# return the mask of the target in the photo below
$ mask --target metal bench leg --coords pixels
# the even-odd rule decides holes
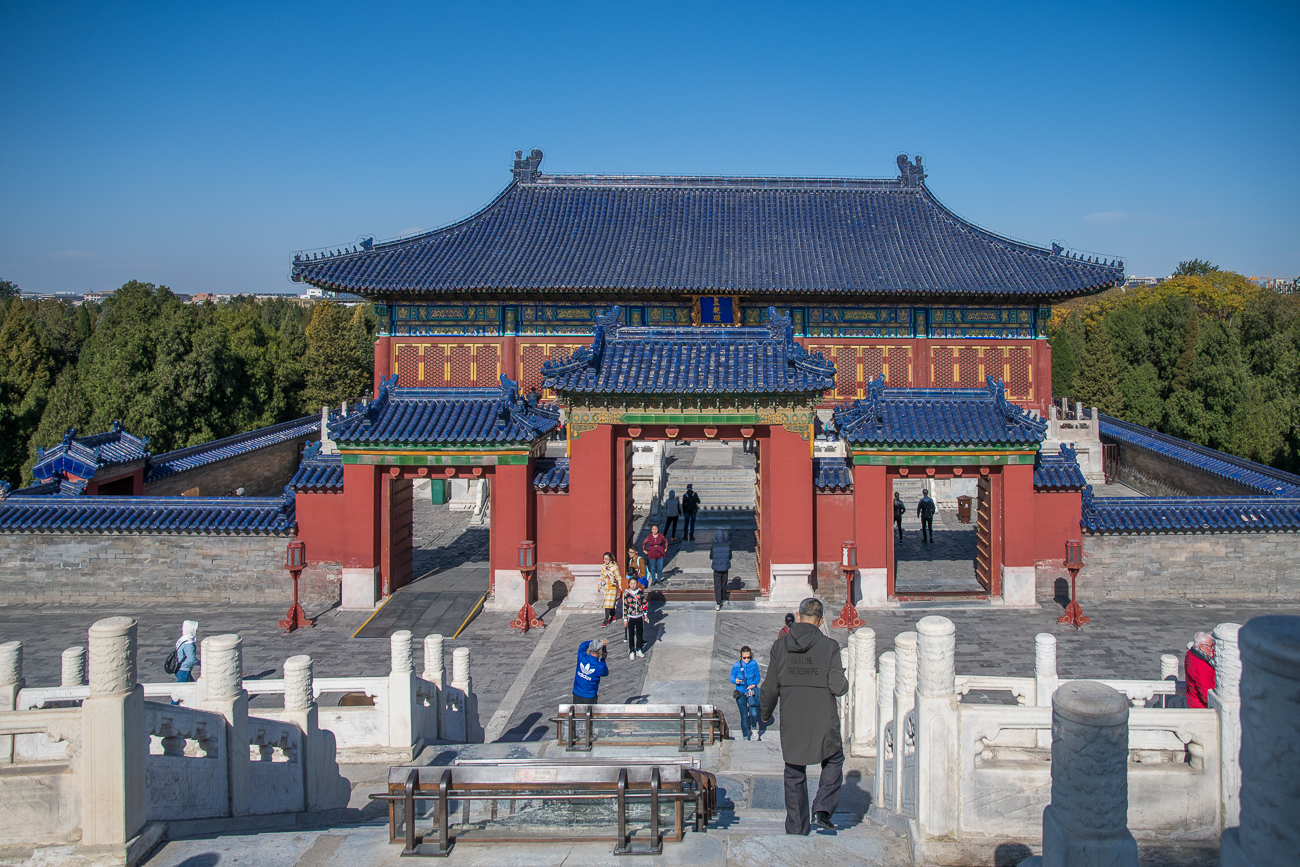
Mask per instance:
[[[405,840],[404,850],[401,854],[405,856],[418,854],[416,847],[415,824],[414,789],[418,779],[418,770],[413,769],[409,773],[404,786],[404,797],[403,804],[404,808]]]
[[[434,856],[445,857],[450,853],[453,845],[449,832],[449,803],[448,794],[452,779],[452,773],[450,769],[445,769],[439,782],[439,795],[437,804],[438,822],[438,846]]]
[[[650,808],[651,812],[650,827],[650,854],[658,855],[662,853],[662,838],[660,832],[659,797],[660,783],[660,772],[657,767],[652,770],[650,786]]]
[[[591,752],[594,739],[594,712],[592,706],[588,705],[586,708],[586,721],[585,744],[584,751]]]
[[[626,816],[626,792],[628,781],[628,774],[626,769],[620,769],[617,781],[617,842],[612,854],[619,855],[630,854],[630,840],[627,833]]]

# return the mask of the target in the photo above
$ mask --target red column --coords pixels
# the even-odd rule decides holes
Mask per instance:
[[[513,335],[506,335],[501,338],[500,347],[501,358],[500,363],[500,372],[504,374],[517,383],[521,383],[521,372],[519,368],[517,349],[517,337]]]
[[[379,383],[392,375],[393,360],[392,355],[392,338],[387,336],[381,336],[376,339],[375,346],[374,381],[373,387],[374,391],[374,396],[378,396]]]
[[[1033,566],[1035,561],[1034,552],[1035,526],[1033,496],[1033,465],[1023,464],[1003,467],[1003,506],[1002,513],[1004,542],[1003,563],[1008,566]]]
[[[763,505],[773,510],[772,531],[764,539],[764,548],[770,564],[810,564],[814,562],[813,539],[813,490],[811,443],[798,434],[773,424],[768,446],[769,454],[764,457],[764,471],[771,480],[770,497]]]
[[[570,442],[570,563],[589,565],[600,564],[605,551],[615,552],[615,472],[613,431],[611,426],[603,425],[585,432]]]
[[[344,539],[344,554],[341,565],[345,568],[373,568],[379,565],[381,517],[381,487],[380,467],[360,464],[344,464],[344,511],[347,518],[338,529]]]
[[[1045,338],[1035,341],[1037,363],[1036,367],[1034,387],[1035,405],[1041,414],[1046,418],[1053,395],[1052,390],[1051,361],[1051,346]]]
[[[495,589],[496,570],[518,570],[519,543],[525,540],[535,541],[535,514],[531,483],[534,474],[531,458],[528,464],[496,465],[490,480],[491,516],[490,543],[490,586]]]
[[[892,513],[889,501],[891,486],[886,466],[856,465],[854,469],[854,505],[855,537],[859,567],[864,580],[860,590],[864,604],[870,608],[884,604],[880,585],[884,584],[884,598],[894,596]],[[883,583],[880,570],[885,570]]]

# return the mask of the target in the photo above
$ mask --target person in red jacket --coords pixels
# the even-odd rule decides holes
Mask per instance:
[[[1187,706],[1191,708],[1206,708],[1208,704],[1208,692],[1215,687],[1214,644],[1211,634],[1199,631],[1194,637],[1193,643],[1186,654],[1184,662]]]
[[[650,533],[643,542],[643,551],[646,559],[650,586],[663,581],[662,570],[667,551],[668,543],[667,537],[662,534],[658,524],[652,524]]]

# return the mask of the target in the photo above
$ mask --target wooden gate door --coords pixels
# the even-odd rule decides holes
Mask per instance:
[[[991,590],[993,569],[992,496],[990,476],[981,476],[978,481],[977,516],[977,554],[975,564],[976,578],[985,590]]]
[[[755,437],[752,441],[755,457],[755,498],[754,502],[756,577],[759,587],[767,586],[767,569],[764,557],[763,534],[762,530],[763,526],[763,455],[760,446],[761,440]]]
[[[381,579],[382,583],[381,596],[386,597],[396,590],[412,581],[413,551],[413,482],[408,479],[397,479],[385,475],[381,517]]]
[[[622,456],[622,466],[623,488],[621,501],[623,518],[622,527],[621,550],[615,552],[615,561],[620,565],[620,572],[626,572],[627,548],[636,546],[634,511],[634,479],[633,455],[635,451],[634,441],[628,440],[623,443]]]

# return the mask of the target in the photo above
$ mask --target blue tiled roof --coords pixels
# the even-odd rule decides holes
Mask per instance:
[[[1088,532],[1099,534],[1231,532],[1238,531],[1275,532],[1300,530],[1300,497],[1092,497],[1090,489],[1085,492],[1081,524]]]
[[[1059,453],[1054,454],[1040,453],[1036,456],[1033,481],[1034,490],[1081,490],[1088,484],[1078,464],[1076,450],[1069,445],[1061,444]]]
[[[1123,281],[1123,262],[1086,259],[1004,238],[965,221],[942,205],[927,189],[921,168],[900,157],[901,178],[885,180],[784,178],[559,175],[540,173],[541,151],[535,151],[531,168],[516,169],[515,180],[483,210],[454,225],[395,241],[293,259],[292,279],[328,289],[380,296],[495,290],[577,292],[654,288],[682,295],[738,292],[861,295],[1016,296],[1065,297],[1109,287]]]
[[[33,469],[34,478],[45,481],[68,474],[83,478],[92,478],[98,469],[145,460],[149,455],[147,437],[137,437],[124,430],[120,421],[114,421],[110,431],[78,437],[75,429],[69,429],[61,442],[49,448],[38,448],[38,460]]]
[[[847,491],[852,489],[853,483],[853,471],[848,459],[836,457],[837,458],[819,458],[814,460],[814,485],[817,490],[836,490]]]
[[[129,497],[117,496],[65,498],[11,496],[0,503],[0,532],[57,533],[115,533],[249,535],[289,535],[296,528],[293,493],[287,491],[284,497],[272,498]]]
[[[319,415],[290,421],[152,457],[149,462],[147,480],[152,481],[259,449],[308,436],[319,431],[320,423]]]
[[[296,490],[341,490],[344,484],[342,458],[339,454],[325,455],[320,454],[321,445],[319,441],[313,441],[305,447],[299,467],[288,486]]]
[[[630,394],[715,393],[784,394],[795,393],[819,393],[834,386],[835,367],[819,353],[810,353],[793,340],[790,320],[769,307],[767,328],[732,327],[662,328],[620,327],[621,308],[615,307],[599,318],[592,344],[574,349],[569,356],[544,362],[541,370],[546,386],[562,393]]]
[[[1134,424],[1101,414],[1099,430],[1103,437],[1128,445],[1146,449],[1198,470],[1236,483],[1265,495],[1293,497],[1300,496],[1300,477],[1251,461],[1205,447]]]
[[[360,404],[348,416],[329,423],[329,436],[341,445],[358,446],[453,443],[530,444],[550,433],[559,424],[553,410],[530,407],[519,397],[516,384],[503,375],[501,387],[496,389],[397,388],[397,375],[383,382],[377,399]]]
[[[536,462],[536,472],[533,482],[534,489],[552,493],[559,492],[567,492],[569,487],[569,458],[548,459],[544,458]]]
[[[882,375],[868,385],[866,398],[835,407],[833,421],[839,436],[852,444],[883,447],[912,446],[922,447],[991,445],[1035,447],[1045,438],[1046,423],[1006,400],[1002,384],[989,376],[987,389],[887,389]]]

